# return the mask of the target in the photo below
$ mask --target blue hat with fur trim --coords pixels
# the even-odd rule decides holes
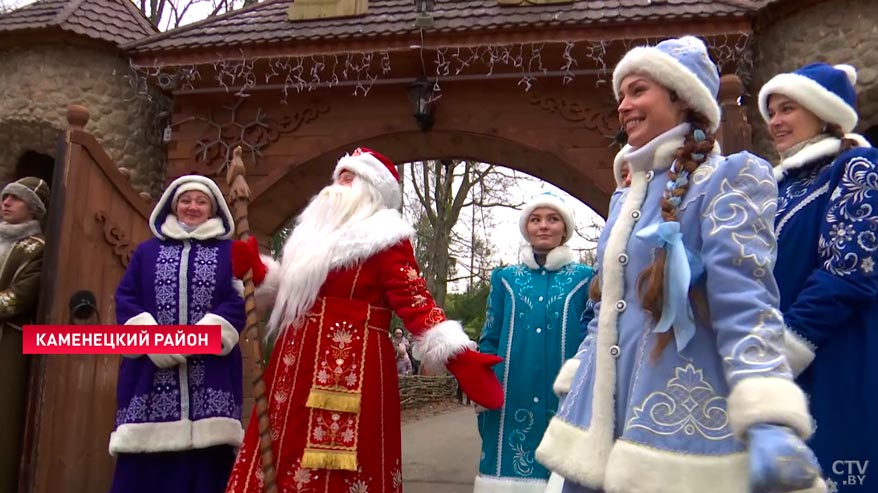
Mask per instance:
[[[618,101],[622,79],[631,74],[639,74],[647,76],[674,93],[692,109],[706,117],[709,122],[711,133],[720,126],[721,110],[716,99],[719,88],[719,74],[716,66],[709,57],[706,46],[701,39],[692,36],[664,40],[655,46],[637,47],[629,51],[616,66],[613,76],[613,89]]]
[[[769,123],[768,100],[772,94],[781,94],[788,97],[814,114],[824,122],[839,125],[844,133],[850,133],[858,122],[856,92],[854,88],[857,78],[857,71],[853,66],[844,64],[832,66],[824,63],[811,63],[791,73],[784,73],[776,75],[761,88],[759,95],[759,109],[765,121]]]

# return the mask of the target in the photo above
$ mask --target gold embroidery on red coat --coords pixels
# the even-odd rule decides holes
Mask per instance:
[[[409,297],[411,301],[411,306],[415,308],[420,308],[427,305],[428,299],[425,294],[426,288],[426,282],[418,273],[416,269],[411,266],[400,267],[400,269],[406,280]]]
[[[432,327],[442,322],[446,321],[446,316],[443,310],[437,306],[433,306],[425,319],[425,323],[428,328]]]

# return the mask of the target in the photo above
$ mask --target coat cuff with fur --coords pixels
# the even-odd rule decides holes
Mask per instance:
[[[574,377],[582,361],[572,357],[563,364],[553,384],[553,392],[560,398],[566,396],[570,391]]]
[[[794,377],[797,377],[814,361],[816,348],[812,343],[789,328],[784,329],[784,352]]]
[[[221,335],[222,347],[220,356],[225,356],[229,354],[234,347],[238,344],[239,338],[239,334],[236,328],[226,319],[218,315],[211,313],[206,313],[195,325],[221,325]]]
[[[146,312],[141,312],[141,313],[130,318],[123,325],[159,325],[155,319],[150,313]],[[132,359],[137,358],[144,355],[140,354],[123,354],[123,357]]]
[[[446,320],[425,331],[421,336],[416,338],[412,348],[414,357],[431,373],[439,373],[443,371],[446,363],[454,356],[468,349],[477,350],[477,344],[471,340],[463,330],[462,325],[457,321]]]
[[[812,435],[812,419],[808,410],[808,404],[804,393],[792,380],[780,377],[751,377],[742,380],[735,385],[728,398],[728,415],[733,432],[738,439],[745,441],[748,429],[754,424],[767,423],[789,427],[804,440]]]

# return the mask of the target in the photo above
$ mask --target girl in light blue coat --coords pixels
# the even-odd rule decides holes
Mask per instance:
[[[521,233],[528,243],[520,250],[520,264],[497,269],[493,272],[485,325],[480,339],[479,352],[498,355],[505,360],[493,368],[503,387],[505,399],[502,409],[481,412],[478,419],[483,444],[478,476],[475,481],[474,493],[543,493],[550,473],[534,460],[534,452],[550,419],[557,410],[558,400],[550,387],[563,362],[574,355],[584,335],[579,322],[587,301],[588,286],[593,274],[592,269],[578,262],[573,252],[566,244],[573,234],[575,224],[569,207],[557,196],[546,193],[537,196],[524,207],[519,221]]]
[[[775,256],[774,219],[777,189],[770,164],[748,153],[720,156],[714,136],[721,120],[716,98],[720,79],[702,41],[691,36],[633,49],[618,63],[612,79],[621,123],[630,140],[616,158],[615,171],[620,188],[612,196],[607,224],[599,241],[597,263],[601,294],[587,335],[576,356],[565,364],[555,384],[560,391],[569,391],[537,450],[537,460],[565,478],[564,492],[663,493],[718,493],[781,492],[822,486],[816,461],[803,442],[813,431],[803,392],[795,385],[783,349],[783,321],[778,308],[778,291],[772,272]],[[630,167],[630,186],[622,187],[622,162]]]

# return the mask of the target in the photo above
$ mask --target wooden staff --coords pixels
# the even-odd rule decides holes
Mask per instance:
[[[248,270],[243,279],[246,316],[246,324],[242,346],[252,367],[251,374],[256,376],[252,382],[255,399],[255,410],[258,421],[259,445],[264,488],[264,493],[277,493],[276,474],[274,466],[269,416],[269,408],[263,376],[262,333],[260,329],[254,294],[255,290],[252,271]],[[239,145],[233,152],[233,159],[227,170],[226,181],[229,186],[229,202],[233,211],[237,238],[246,242],[249,238],[248,206],[250,199],[250,190],[245,178],[245,167],[241,158],[242,149]]]

